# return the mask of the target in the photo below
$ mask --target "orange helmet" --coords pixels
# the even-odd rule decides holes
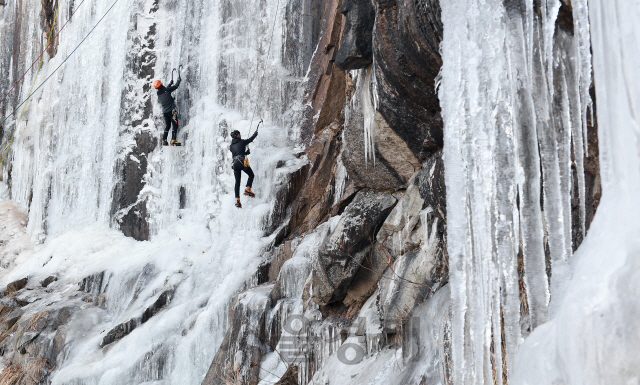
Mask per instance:
[[[153,83],[154,88],[158,89],[162,84],[163,83],[159,80],[155,80]]]

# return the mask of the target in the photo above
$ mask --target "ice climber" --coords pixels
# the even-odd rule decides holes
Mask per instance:
[[[242,208],[239,195],[241,179],[241,172],[243,171],[248,175],[248,179],[244,195],[254,198],[255,196],[251,189],[254,177],[254,174],[246,157],[250,153],[246,147],[246,146],[256,138],[258,134],[257,128],[256,131],[249,139],[243,140],[238,130],[231,131],[232,142],[230,146],[230,150],[233,156],[232,165],[235,178],[235,194],[236,200],[235,207]]]
[[[181,143],[177,141],[178,119],[178,111],[175,102],[175,98],[170,94],[178,88],[181,82],[181,78],[178,78],[174,86],[173,79],[166,88],[160,80],[155,80],[153,84],[155,89],[157,90],[158,99],[162,107],[162,110],[166,125],[165,128],[162,143],[163,146],[169,145],[167,140],[170,129],[173,125],[171,145],[174,146],[181,146]]]

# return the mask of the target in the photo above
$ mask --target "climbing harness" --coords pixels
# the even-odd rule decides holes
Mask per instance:
[[[115,0],[114,2],[100,19],[94,26],[66,58],[62,62],[61,64],[57,66],[47,78],[32,92],[10,113],[0,122],[0,126],[1,125],[12,116],[45,84],[67,61],[78,49],[94,31],[97,27],[105,18],[114,7],[120,0]],[[0,162],[0,167],[2,164]]]
[[[252,124],[258,107],[258,103],[261,97],[264,78],[266,70],[266,64],[263,68],[261,79],[259,84],[259,88],[258,97],[256,101],[254,110],[251,119],[249,129],[249,134],[251,134],[252,128]],[[278,18],[277,19],[279,7],[280,0],[278,0],[276,8],[276,12],[273,25],[266,59],[265,63],[269,61],[270,52],[273,40],[273,36]],[[256,69],[256,74],[258,71],[260,61],[258,61]]]
[[[245,163],[246,158],[245,155],[237,155],[233,157],[232,162],[232,167],[234,166],[236,162],[239,162],[243,164],[243,165],[247,163]]]

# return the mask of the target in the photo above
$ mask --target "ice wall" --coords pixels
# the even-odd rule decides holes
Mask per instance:
[[[234,295],[252,282],[264,248],[273,240],[264,233],[278,185],[272,173],[279,161],[294,170],[306,162],[293,156],[299,131],[295,124],[306,71],[318,37],[311,17],[295,17],[308,11],[311,1],[293,4],[282,1],[237,0],[213,2],[190,1],[119,0],[107,17],[42,89],[34,94],[21,121],[14,115],[4,126],[4,146],[15,129],[15,139],[1,172],[11,198],[28,216],[28,230],[35,247],[8,262],[0,277],[3,285],[27,274],[34,283],[50,274],[60,275],[63,294],[56,306],[69,306],[78,311],[72,323],[78,332],[71,335],[52,382],[62,384],[147,383],[200,383],[225,333],[227,308]],[[0,84],[3,91],[23,72],[42,49],[41,1],[27,0],[0,6],[0,39],[3,43],[2,70],[9,78]],[[114,2],[59,0],[58,26],[78,11],[60,35],[56,56],[46,58],[37,80],[31,71],[2,109],[9,112],[27,96],[30,83],[40,84],[63,61]],[[257,178],[254,187],[259,197],[252,201],[243,198],[243,210],[233,207],[233,183],[228,133],[237,128],[246,138],[254,109],[256,113],[253,128],[261,117],[266,121],[249,156]],[[182,113],[179,139],[185,143],[181,149],[158,146],[164,124],[151,83],[156,78],[168,83],[173,68],[183,63],[183,85],[174,93]],[[122,340],[102,350],[99,345],[106,332],[139,315],[165,291],[174,293],[166,314],[143,324]],[[116,231],[118,220],[131,208],[145,208],[151,241],[136,243]],[[104,282],[96,294],[107,300],[98,308],[80,304],[78,296],[66,298],[84,277],[104,271]],[[127,182],[126,171],[138,164],[147,168],[142,174],[140,195],[127,207],[114,206],[119,185]],[[9,53],[4,42],[12,42],[14,50]]]
[[[574,2],[574,35],[555,27],[561,3],[557,0],[529,1],[492,1],[457,0],[441,2],[444,37],[442,44],[443,64],[439,94],[444,122],[448,225],[447,231],[453,312],[452,346],[453,364],[452,382],[458,384],[503,383],[503,377],[510,379],[517,349],[527,334],[548,320],[550,299],[558,295],[548,283],[549,274],[564,271],[571,256],[571,193],[574,189],[570,168],[575,167],[578,175],[584,174],[582,162],[587,110],[591,103],[588,92],[591,81],[588,21],[585,14],[586,2]],[[579,178],[580,203],[584,207],[584,179]],[[578,224],[584,229],[584,208]]]

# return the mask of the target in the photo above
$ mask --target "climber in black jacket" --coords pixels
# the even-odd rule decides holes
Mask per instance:
[[[231,131],[232,142],[230,146],[230,150],[233,156],[232,165],[234,171],[235,181],[235,187],[236,207],[241,208],[240,197],[239,193],[241,178],[241,171],[243,171],[249,176],[244,194],[252,198],[256,196],[251,189],[254,177],[254,174],[246,158],[248,154],[246,147],[251,142],[257,137],[258,133],[257,128],[256,131],[249,139],[243,140],[238,130]]]
[[[162,110],[166,125],[165,128],[162,143],[165,146],[169,144],[167,141],[169,130],[173,125],[171,146],[181,146],[181,143],[177,141],[178,119],[178,113],[174,98],[172,97],[171,93],[177,89],[181,83],[181,79],[179,77],[175,85],[173,85],[173,80],[166,88],[160,80],[155,80],[153,84],[157,91],[158,99],[162,107]]]

